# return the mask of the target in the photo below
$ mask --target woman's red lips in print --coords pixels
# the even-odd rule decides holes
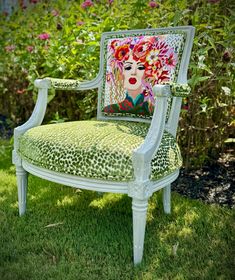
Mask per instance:
[[[136,78],[129,78],[129,83],[131,84],[135,84],[137,82]]]

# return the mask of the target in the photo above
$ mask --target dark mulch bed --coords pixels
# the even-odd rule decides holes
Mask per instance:
[[[182,169],[179,177],[172,185],[172,189],[180,194],[194,199],[198,199],[210,204],[218,204],[222,206],[226,206],[230,208],[235,208],[235,157],[234,150],[231,149],[220,155],[221,156],[218,161],[209,166],[206,166],[200,169],[194,170],[190,170]]]

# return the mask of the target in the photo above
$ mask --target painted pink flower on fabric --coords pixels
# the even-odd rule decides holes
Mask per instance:
[[[144,95],[144,101],[149,101],[154,104],[155,103],[154,94],[152,90],[152,87],[150,83],[143,80],[142,81],[142,85],[144,89],[143,93]]]
[[[84,25],[86,23],[82,21],[77,21],[76,25],[79,26]]]
[[[5,47],[5,49],[7,52],[11,52],[15,50],[16,46],[14,45],[9,45]]]
[[[151,1],[148,3],[149,7],[154,8],[158,8],[159,6],[159,4],[154,1]]]
[[[175,51],[171,51],[168,55],[165,60],[165,62],[167,66],[167,67],[171,68],[175,68],[175,67],[177,63],[177,54],[173,52]]]
[[[34,49],[34,47],[29,45],[29,46],[26,47],[26,50],[31,53]]]
[[[55,17],[59,15],[59,11],[58,11],[54,9],[51,11],[52,16],[56,16]]]
[[[38,39],[43,40],[48,40],[50,37],[51,36],[47,33],[43,33],[38,35]]]
[[[94,5],[94,4],[91,0],[88,0],[84,1],[81,5],[81,6],[84,10],[85,9],[88,7],[90,7]]]

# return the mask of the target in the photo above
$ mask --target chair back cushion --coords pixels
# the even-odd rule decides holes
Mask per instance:
[[[103,74],[102,86],[99,93],[100,97],[99,111],[101,116],[105,117],[119,117],[117,118],[128,117],[150,119],[154,110],[155,98],[153,92],[153,86],[156,84],[164,84],[178,81],[179,72],[186,39],[187,38],[188,30],[177,28],[169,28],[167,29],[150,29],[144,30],[112,32],[104,33],[101,46],[103,54],[102,68]]]

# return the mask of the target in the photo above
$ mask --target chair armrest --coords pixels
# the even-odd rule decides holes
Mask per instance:
[[[160,145],[164,130],[165,126],[167,110],[168,97],[171,96],[170,89],[170,85],[155,85],[153,89],[156,97],[155,108],[153,116],[149,130],[142,145],[133,151],[132,157],[133,167],[134,167],[135,179],[138,181],[144,181],[148,180],[151,170],[151,161],[153,157],[157,151]]]
[[[90,89],[97,88],[102,80],[102,76],[100,75],[99,74],[96,78],[90,81],[86,81],[80,82],[79,80],[69,79],[62,79],[52,78],[48,77],[43,79],[36,79],[34,83],[35,87],[40,88],[46,88],[48,89],[53,88],[56,90],[85,90]]]
[[[47,77],[47,78],[35,80],[34,85],[39,88],[48,88],[48,89],[52,88],[62,90],[78,90],[80,85],[80,81],[71,79],[63,79],[51,78]]]

